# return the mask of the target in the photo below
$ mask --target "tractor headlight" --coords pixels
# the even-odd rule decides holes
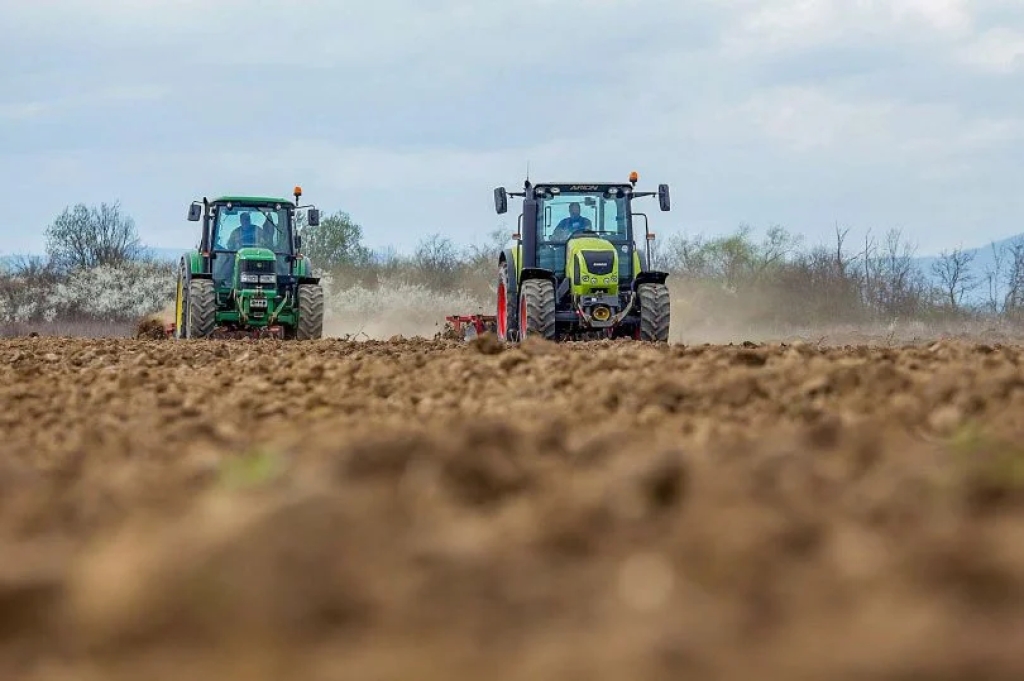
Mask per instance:
[[[260,284],[260,275],[256,274],[246,273],[242,273],[239,278],[241,283],[248,284]]]
[[[276,274],[270,274],[268,275],[259,275],[259,283],[264,284],[277,284],[277,278]]]

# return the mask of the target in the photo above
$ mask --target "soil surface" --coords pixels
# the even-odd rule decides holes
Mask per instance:
[[[0,678],[26,680],[431,679],[845,679],[1022,679],[1024,668],[1024,353],[1019,347],[948,340],[897,347],[826,347],[813,344],[655,347],[632,342],[502,347],[490,336],[468,343],[423,340],[276,342],[57,339],[42,337],[0,340]]]

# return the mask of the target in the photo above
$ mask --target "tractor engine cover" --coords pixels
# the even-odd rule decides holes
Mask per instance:
[[[603,239],[590,237],[581,237],[568,240],[567,247],[567,276],[571,284],[572,297],[586,327],[593,328],[606,328],[615,325],[614,315],[619,311],[619,269],[618,254],[614,245]]]
[[[619,291],[619,269],[618,254],[614,245],[604,239],[591,237],[582,237],[569,240],[566,246],[566,275],[571,283],[574,299],[597,294],[604,296],[617,296]]]

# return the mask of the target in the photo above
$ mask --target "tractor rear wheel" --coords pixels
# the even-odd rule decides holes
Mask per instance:
[[[317,284],[303,284],[298,287],[298,320],[296,328],[296,340],[313,340],[320,339],[323,334],[324,300],[322,287]]]
[[[187,304],[187,320],[185,338],[206,338],[212,335],[216,324],[216,295],[214,281],[207,279],[196,279],[189,282]]]
[[[531,279],[522,284],[518,309],[519,317],[520,342],[529,336],[539,336],[548,340],[554,340],[556,331],[556,323],[555,316],[556,310],[554,284],[549,280],[543,279]]]
[[[668,342],[670,327],[670,298],[668,288],[663,284],[641,284],[638,289],[640,304],[640,340],[652,342]]]

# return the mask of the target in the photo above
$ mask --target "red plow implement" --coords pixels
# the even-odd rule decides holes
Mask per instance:
[[[446,317],[446,326],[440,337],[458,340],[469,340],[478,335],[488,332],[495,333],[497,316],[493,315],[451,315]]]

